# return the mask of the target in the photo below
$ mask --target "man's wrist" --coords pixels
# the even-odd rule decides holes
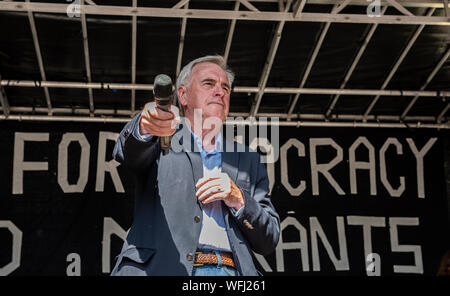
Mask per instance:
[[[238,211],[245,206],[244,203],[240,203],[239,205],[232,207],[237,211]]]
[[[151,134],[147,133],[145,133],[141,127],[141,124],[142,118],[139,118],[138,126],[136,130],[137,137],[142,140],[146,141],[147,140],[151,137]]]
[[[233,207],[236,211],[238,211],[245,206],[244,197],[244,195],[241,189],[236,185],[234,186],[237,188],[240,195],[238,199],[239,200],[238,204]]]

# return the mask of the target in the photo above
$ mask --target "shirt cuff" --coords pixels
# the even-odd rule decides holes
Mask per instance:
[[[237,216],[244,210],[245,206],[244,204],[244,206],[240,208],[240,209],[235,212],[236,217]]]
[[[238,210],[237,210],[234,208],[233,207],[229,207],[229,208],[231,212],[235,217],[239,217],[240,214],[244,211],[245,205],[243,206]]]

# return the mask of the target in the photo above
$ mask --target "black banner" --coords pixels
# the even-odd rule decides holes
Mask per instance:
[[[275,253],[265,257],[255,255],[255,261],[264,275],[436,275],[442,255],[450,248],[447,198],[445,184],[443,139],[446,133],[430,130],[383,129],[280,127],[272,130],[268,127],[269,132],[258,129],[258,138],[240,138],[265,154],[271,187],[272,200],[282,221],[282,234]],[[0,275],[109,275],[132,220],[133,204],[133,183],[128,171],[111,158],[115,140],[124,124],[100,123],[47,123],[4,121],[0,123],[1,186],[0,205]]]

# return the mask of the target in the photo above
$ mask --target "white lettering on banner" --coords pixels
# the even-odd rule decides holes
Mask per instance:
[[[358,137],[358,139],[350,146],[349,151],[349,160],[350,180],[351,194],[358,194],[357,188],[356,171],[358,169],[362,169],[369,170],[370,174],[370,195],[377,195],[376,184],[375,157],[375,150],[372,144],[368,141],[366,137]],[[369,153],[369,162],[359,161],[355,160],[356,156],[355,155],[356,150],[362,143],[367,149]]]
[[[310,138],[310,163],[312,190],[312,195],[319,195],[319,172],[325,177],[339,195],[345,195],[345,193],[333,177],[330,170],[343,160],[343,152],[341,147],[331,138]],[[376,167],[375,150],[372,144],[364,137],[359,137],[349,148],[349,162],[350,190],[352,194],[358,194],[356,176],[356,170],[361,169],[369,170],[370,178],[370,191],[371,195],[377,195],[376,182]],[[294,138],[290,138],[280,149],[281,161],[280,160],[281,182],[288,192],[293,196],[298,196],[303,193],[306,188],[305,181],[301,180],[299,186],[294,188],[289,182],[287,154],[288,149],[292,146],[297,147],[299,157],[305,157],[305,151],[303,143]],[[387,179],[386,158],[386,151],[391,144],[396,147],[398,156],[403,154],[402,146],[396,138],[388,138],[380,149],[380,178],[382,183],[390,195],[394,197],[400,196],[405,190],[405,177],[400,176],[400,184],[398,188],[394,189]],[[423,148],[419,151],[415,145],[413,139],[407,138],[407,141],[416,159],[417,184],[418,198],[425,198],[424,173],[424,157],[429,151],[438,138],[431,138]],[[322,163],[318,164],[317,157],[317,146],[332,146],[336,151],[336,157],[328,163]],[[355,151],[362,143],[368,150],[369,158],[369,162],[355,161]]]
[[[339,251],[340,259],[337,258],[329,241],[317,217],[309,217],[311,242],[311,250],[313,266],[313,271],[320,271],[320,264],[318,246],[318,237],[322,241],[329,258],[335,267],[336,271],[345,271],[350,270],[348,256],[348,250],[346,242],[346,233],[343,216],[336,216],[337,228],[337,247]],[[287,217],[281,223],[280,239],[275,251],[276,272],[284,272],[284,250],[299,250],[302,263],[302,271],[309,271],[309,264],[308,235],[306,228],[294,217]],[[413,253],[414,257],[414,265],[393,265],[393,273],[410,273],[423,274],[422,250],[420,245],[399,245],[398,226],[420,226],[419,217],[388,217],[389,225],[389,233],[392,252]],[[380,258],[377,254],[372,252],[372,240],[371,227],[385,227],[386,217],[354,216],[347,216],[347,225],[358,225],[363,226],[364,259],[367,275],[379,275],[381,262]],[[111,236],[114,234],[124,241],[128,233],[111,217],[104,217],[102,247],[102,273],[111,273]],[[9,220],[5,221],[0,221],[0,228],[7,228],[12,234],[12,261],[0,269],[0,276],[8,275],[20,266],[22,242],[22,231]],[[81,259],[78,253],[70,253],[65,260],[70,263],[65,271],[68,276],[81,276]],[[287,227],[293,227],[298,231],[300,240],[296,242],[283,242],[283,233]],[[272,272],[271,268],[264,257],[255,253],[257,261],[266,272]],[[359,246],[353,244],[349,246],[354,248]]]
[[[400,197],[405,190],[405,177],[400,175],[400,184],[398,188],[394,189],[387,179],[387,175],[385,155],[386,151],[390,145],[394,145],[396,149],[397,154],[402,155],[403,151],[402,146],[396,138],[388,138],[381,148],[379,152],[380,162],[380,175],[381,181],[384,186],[391,196],[396,197]]]
[[[22,235],[22,231],[12,222],[8,220],[0,220],[0,228],[7,228],[11,232],[12,236],[12,254],[11,258],[12,258],[11,262],[0,268],[0,276],[5,276],[11,273],[19,267],[21,263]]]
[[[345,195],[345,193],[338,184],[332,176],[329,171],[332,168],[342,161],[343,157],[343,153],[342,149],[333,139],[329,138],[310,138],[310,161],[311,165],[312,187],[312,195],[319,195],[319,188],[318,173],[320,172],[328,181],[333,187],[339,195]],[[334,148],[337,152],[336,156],[331,162],[323,164],[317,164],[316,147],[318,146],[330,146]]]
[[[413,252],[415,265],[393,265],[394,272],[401,273],[414,273],[423,274],[423,266],[422,257],[421,246],[417,245],[400,245],[398,237],[398,226],[419,226],[419,219],[416,217],[389,217],[390,231],[390,235],[391,247],[392,251],[397,252]]]
[[[335,266],[336,270],[349,270],[349,264],[347,248],[345,230],[344,221],[343,217],[336,217],[338,238],[339,243],[340,257],[342,259],[337,259],[332,247],[329,242],[317,218],[318,217],[310,217],[310,223],[311,243],[312,253],[313,271],[320,271],[320,263],[317,238],[319,236],[327,252],[329,257]]]
[[[279,242],[277,246],[275,251],[276,255],[276,264],[278,272],[284,272],[284,258],[283,251],[288,250],[299,249],[301,254],[302,270],[305,271],[309,271],[308,251],[307,232],[305,228],[293,217],[288,217],[281,222],[280,237]],[[282,233],[284,229],[289,226],[293,226],[298,230],[300,237],[300,242],[284,242]]]
[[[340,260],[337,259],[332,247],[327,238],[321,226],[317,217],[310,217],[311,251],[314,271],[320,271],[320,264],[317,239],[319,236],[327,252],[328,256],[335,266],[336,271],[343,270],[350,270],[348,256],[344,223],[344,219],[341,215],[336,217],[337,224],[338,240],[337,240],[340,256]],[[287,250],[299,249],[302,263],[302,271],[309,271],[307,232],[305,227],[293,217],[288,217],[281,222],[281,227],[280,240],[275,250],[277,272],[284,272],[284,251]],[[392,252],[410,252],[414,254],[414,265],[393,265],[394,273],[423,273],[422,253],[420,245],[399,245],[397,225],[408,226],[419,226],[419,219],[416,217],[407,218],[403,217],[389,217],[389,232]],[[371,271],[378,275],[377,271],[373,269],[377,267],[379,273],[381,264],[380,257],[376,258],[368,255],[377,254],[372,252],[372,238],[371,227],[385,227],[386,217],[354,216],[347,216],[347,225],[359,225],[363,227],[364,262],[367,275]],[[300,241],[296,242],[283,242],[283,233],[286,228],[291,226],[295,227],[298,231],[300,236]],[[357,247],[354,243],[351,247]],[[374,262],[375,266],[369,265]],[[370,258],[370,262],[366,261]]]
[[[120,163],[113,159],[109,161],[105,161],[106,155],[106,150],[107,140],[116,141],[119,135],[118,133],[108,132],[103,132],[99,132],[98,152],[97,165],[96,184],[95,188],[96,192],[100,192],[104,191],[105,172],[109,172],[111,176],[114,185],[117,192],[124,193],[125,191],[118,173],[117,168],[120,164]]]
[[[250,143],[249,147],[254,150],[256,151],[259,146],[263,152],[267,154],[262,156],[261,157],[263,163],[267,163],[267,171],[269,182],[269,195],[270,195],[274,185],[275,181],[275,162],[273,158],[274,158],[274,151],[273,147],[267,138],[256,138]]]
[[[65,133],[59,145],[58,154],[58,183],[63,191],[64,193],[83,192],[86,185],[88,181],[89,169],[90,145],[87,140],[83,133]],[[68,179],[68,148],[71,142],[78,142],[81,148],[81,154],[79,168],[79,176],[78,180],[76,184],[69,184]]]
[[[24,161],[24,145],[25,141],[35,141],[40,142],[49,141],[49,133],[29,133],[15,132],[14,148],[13,167],[13,179],[12,194],[23,194],[23,175],[24,171],[48,171],[48,162],[28,161]]]
[[[111,235],[114,234],[123,240],[125,240],[128,232],[124,230],[115,220],[110,217],[104,217],[103,231],[102,250],[102,273],[110,273],[111,271],[110,263],[111,253]]]
[[[358,216],[347,216],[347,225],[359,225],[363,226],[363,230],[364,252],[364,259],[367,259],[368,254],[372,253],[372,240],[371,227],[385,227],[385,217]]]
[[[70,262],[66,269],[66,275],[69,276],[80,276],[81,274],[81,258],[79,254],[75,253],[71,253],[67,255],[66,262]]]
[[[58,164],[58,182],[64,193],[75,192],[83,192],[89,180],[90,152],[90,145],[83,133],[65,133],[59,143]],[[280,153],[280,178],[281,183],[291,196],[299,196],[306,191],[307,185],[306,180],[298,180],[298,185],[294,187],[289,179],[288,160],[287,155],[289,150],[293,145],[297,150],[298,157],[307,158],[304,144],[295,138],[291,138],[278,150],[266,137],[257,136],[257,126],[251,124],[250,129],[251,140],[249,145],[251,149],[255,150],[259,147],[262,152],[261,161],[267,164],[267,171],[269,180],[270,194],[276,184],[275,163]],[[319,172],[323,176],[339,195],[346,195],[344,191],[336,181],[331,170],[339,164],[345,167],[342,147],[330,138],[310,138],[309,142],[311,185],[312,195],[318,196],[320,191]],[[348,149],[348,165],[350,184],[350,194],[358,194],[357,183],[357,170],[368,170],[370,175],[370,195],[377,195],[375,149],[366,137],[359,137]],[[15,132],[13,170],[13,179],[12,194],[23,194],[23,185],[24,171],[48,171],[49,163],[45,161],[24,161],[24,145],[26,141],[49,141],[49,133],[27,133]],[[103,192],[106,172],[110,174],[116,192],[124,193],[125,191],[117,168],[121,164],[113,159],[107,160],[106,149],[108,141],[116,141],[119,134],[111,132],[99,132],[97,158],[96,182],[95,187],[96,192]],[[386,153],[390,145],[394,145],[398,155],[403,155],[402,145],[397,138],[390,137],[386,139],[379,152],[380,181],[390,196],[395,197],[401,196],[406,191],[406,176],[399,176],[399,184],[396,189],[388,180]],[[419,198],[425,198],[424,159],[438,138],[431,138],[419,151],[411,137],[407,141],[416,160],[417,192]],[[78,142],[81,147],[80,168],[80,174],[76,184],[69,184],[67,174],[68,146],[73,142]],[[326,149],[333,148],[336,152],[336,156],[327,163],[321,163],[318,150],[322,145]],[[363,144],[368,150],[368,161],[356,161],[356,150]],[[245,142],[245,134],[238,135],[234,139],[241,143]],[[295,172],[299,169],[307,173],[309,168],[299,167],[297,164]],[[267,135],[267,130],[259,130],[259,134]],[[289,165],[296,166],[295,161],[289,159]]]
[[[434,144],[436,142],[437,138],[431,138],[424,146],[420,151],[417,148],[412,138],[407,138],[406,140],[410,147],[416,158],[417,183],[418,189],[418,197],[421,198],[425,198],[424,179],[424,172],[423,159],[426,154]]]
[[[281,178],[281,182],[288,191],[292,196],[298,196],[302,194],[306,188],[306,182],[303,180],[301,180],[299,185],[294,188],[289,182],[288,165],[287,156],[287,152],[291,146],[297,147],[298,157],[305,157],[305,148],[303,144],[295,138],[291,138],[281,147],[280,152],[280,156]]]
[[[270,266],[264,256],[261,255],[255,252],[253,252],[253,254],[256,259],[261,266],[264,270],[266,272],[273,272],[272,268]]]

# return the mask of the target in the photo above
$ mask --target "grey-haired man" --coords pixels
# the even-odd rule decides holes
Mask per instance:
[[[171,106],[170,112],[159,110],[154,102],[146,104],[142,112],[127,124],[122,131],[114,149],[114,158],[128,167],[135,176],[135,206],[133,223],[111,275],[258,275],[252,257],[252,251],[264,255],[272,253],[279,240],[280,230],[279,217],[270,200],[267,172],[259,154],[222,137],[221,127],[229,112],[231,88],[234,76],[221,56],[207,56],[194,60],[185,66],[178,77],[176,91],[185,116],[180,125],[179,109],[175,106]],[[171,136],[171,150],[164,156],[157,141],[160,136]]]

